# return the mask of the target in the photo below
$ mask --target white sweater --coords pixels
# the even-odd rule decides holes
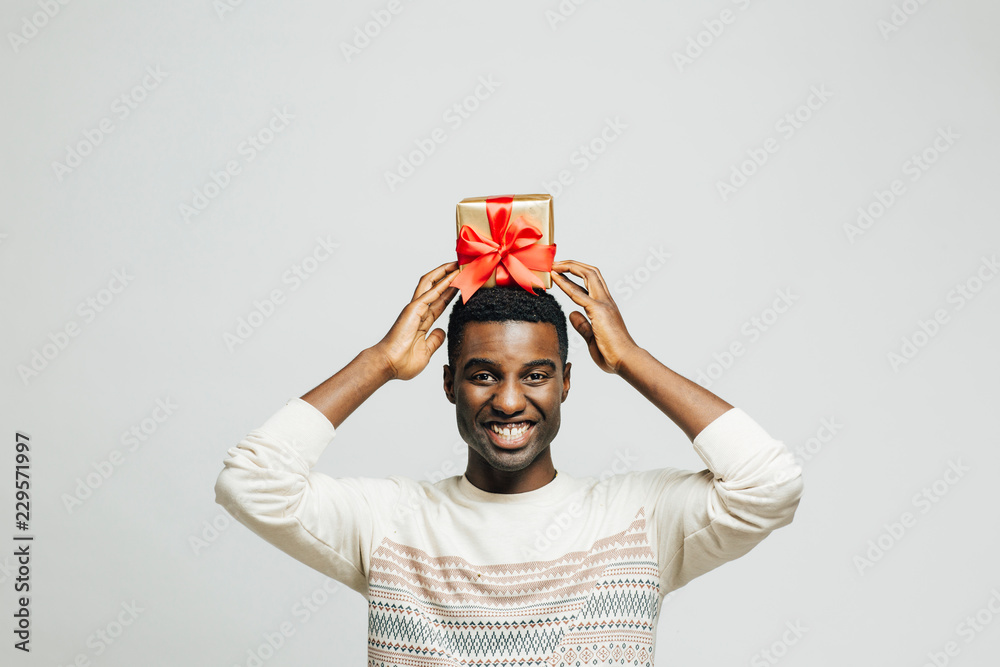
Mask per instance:
[[[560,474],[545,487],[519,494],[492,494],[473,486],[463,474],[434,483],[395,476],[384,478],[331,478],[312,469],[336,432],[329,420],[310,404],[296,397],[229,451],[215,488],[217,501],[247,527],[288,554],[366,596],[369,606],[369,667],[467,665],[499,667],[554,667],[584,665],[653,665],[657,619],[664,596],[702,574],[749,551],[775,529],[791,522],[802,492],[801,471],[789,451],[739,408],[731,409],[707,426],[694,440],[694,448],[709,469],[695,472],[667,468],[615,475],[603,481]]]

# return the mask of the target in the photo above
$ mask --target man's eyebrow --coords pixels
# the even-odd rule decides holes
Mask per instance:
[[[486,358],[470,358],[466,363],[463,368],[464,371],[467,371],[470,367],[478,365],[493,366],[497,366],[497,363],[493,360]]]
[[[555,371],[556,365],[551,359],[541,358],[524,363],[522,368],[548,367],[549,369]],[[463,368],[466,372],[470,367],[478,365],[490,366],[495,367],[499,365],[495,360],[484,358],[472,358],[467,361]]]

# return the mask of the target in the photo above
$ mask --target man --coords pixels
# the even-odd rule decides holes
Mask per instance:
[[[449,358],[444,370],[444,394],[455,404],[458,430],[470,449],[466,474],[433,483],[405,478],[332,478],[311,470],[340,425],[363,402],[388,380],[415,378],[447,337],[432,325],[458,291],[448,285],[457,273],[457,263],[444,264],[421,278],[412,298],[385,337],[300,399],[294,399],[232,449],[216,485],[217,500],[243,524],[294,557],[367,596],[369,612],[369,666],[486,664],[492,666],[653,665],[657,618],[665,595],[721,564],[745,554],[773,530],[790,523],[802,492],[801,472],[789,451],[743,412],[662,365],[632,339],[598,269],[575,261],[553,263],[552,281],[583,309],[569,316],[600,369],[621,376],[681,428],[709,468],[698,473],[668,468],[615,475],[603,481],[556,472],[549,447],[560,427],[560,406],[571,388],[565,316],[551,293],[533,294],[519,287],[481,288],[466,303],[456,302],[449,319]],[[538,547],[538,534],[549,542],[536,558],[524,559],[524,547]],[[613,405],[593,419],[614,418]],[[564,275],[582,278],[582,286]]]

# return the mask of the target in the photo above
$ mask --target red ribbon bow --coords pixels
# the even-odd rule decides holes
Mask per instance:
[[[523,215],[510,222],[513,196],[487,198],[486,207],[492,238],[485,239],[473,228],[468,225],[462,225],[456,245],[459,264],[464,267],[450,285],[460,289],[464,304],[484,284],[495,269],[497,286],[506,286],[515,283],[533,294],[535,287],[544,288],[544,284],[532,271],[551,271],[556,245],[536,244],[542,237],[541,232],[529,224]]]

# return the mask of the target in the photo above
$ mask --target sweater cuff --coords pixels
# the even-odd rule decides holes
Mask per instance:
[[[733,408],[718,417],[701,431],[692,442],[696,451],[711,471],[723,479],[730,479],[745,473],[749,462],[760,463],[758,456],[763,455],[765,462],[787,452],[784,444],[771,437],[762,427],[740,408]]]
[[[333,425],[325,415],[309,403],[297,397],[291,399],[262,425],[258,430],[274,436],[284,445],[293,450],[312,468],[322,453],[335,436],[336,430]]]

